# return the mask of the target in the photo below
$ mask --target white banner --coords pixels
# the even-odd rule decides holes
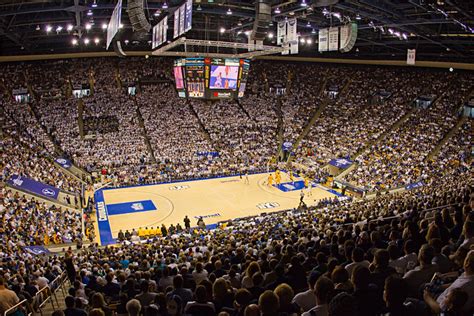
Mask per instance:
[[[190,30],[192,27],[192,0],[187,0],[186,4],[185,17],[185,27],[184,31],[186,32]]]
[[[299,41],[297,31],[297,20],[298,19],[294,18],[288,20],[287,31],[287,38],[290,45],[290,53],[293,54],[298,54],[298,49]]]
[[[329,40],[328,39],[329,45],[328,46],[329,51],[334,51],[338,50],[339,38],[338,39],[339,33],[339,28],[337,27],[330,27],[329,30],[328,36]]]
[[[318,49],[319,52],[328,51],[328,29],[326,28],[324,29],[320,29],[319,32],[318,38],[319,42]]]
[[[118,31],[121,23],[121,22],[122,0],[118,0],[118,2],[114,9],[112,13],[111,18],[108,24],[107,33],[107,37],[106,50],[108,49],[114,37]]]
[[[407,52],[407,64],[410,65],[415,65],[416,53],[416,49],[408,49]]]
[[[179,11],[180,18],[179,23],[179,35],[182,35],[185,31],[185,14],[186,4],[183,4],[179,9],[180,13]]]
[[[162,20],[162,42],[159,44],[165,43],[167,40],[168,21],[168,16],[164,16],[166,17]]]
[[[349,39],[350,24],[347,24],[340,27],[340,42],[339,47],[341,48],[347,46],[347,43]]]
[[[152,49],[154,49],[159,46],[158,42],[158,27],[159,23],[153,27],[152,32]]]
[[[286,22],[284,21],[280,21],[282,22],[278,22],[277,31],[277,45],[282,45],[285,41],[286,43]]]
[[[179,35],[179,9],[174,12],[174,17],[173,34],[173,39],[177,38]]]

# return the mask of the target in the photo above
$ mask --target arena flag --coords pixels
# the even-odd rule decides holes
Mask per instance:
[[[284,21],[280,21],[282,22],[278,22],[277,33],[277,45],[282,45],[285,41],[286,43],[286,22]]]
[[[179,14],[179,9],[174,12],[174,14],[173,35],[173,39],[177,38],[179,35],[179,19],[180,21]]]
[[[324,29],[320,29],[318,34],[319,40],[318,50],[319,52],[328,51],[328,29],[326,28]]]
[[[58,165],[59,164],[62,168],[67,169],[71,168],[72,164],[71,161],[65,158],[56,158],[55,161]]]
[[[329,51],[337,51],[339,47],[338,48],[339,41],[339,37],[338,39],[339,33],[339,28],[337,27],[331,27],[330,29],[329,27],[328,37],[329,47]]]
[[[13,175],[6,183],[10,185],[21,190],[27,191],[34,194],[50,199],[55,199],[57,200],[60,190],[57,188],[44,183],[40,182],[24,177],[17,175]]]
[[[116,6],[113,11],[111,18],[108,24],[107,33],[107,42],[106,49],[107,51],[109,47],[120,26],[121,22],[122,1],[123,0],[118,0],[118,2]]]
[[[330,160],[329,164],[338,168],[342,169],[346,169],[350,167],[353,163],[351,160],[343,158],[337,158],[339,159],[334,159]]]
[[[415,65],[416,53],[416,49],[408,49],[407,52],[407,64],[410,65]]]
[[[184,34],[185,30],[185,16],[186,4],[184,4],[180,7],[179,8],[179,18],[180,16],[179,23],[179,35],[180,35]]]
[[[193,8],[192,4],[192,0],[187,0],[186,4],[185,19],[185,27],[184,31],[186,32],[190,30],[192,27],[192,8]]]

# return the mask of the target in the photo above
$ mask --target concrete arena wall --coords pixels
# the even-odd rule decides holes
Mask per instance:
[[[369,65],[392,66],[397,66],[408,67],[405,60],[374,60],[352,59],[346,59],[306,57],[278,56],[273,55],[268,56],[260,56],[255,58],[258,60],[286,61],[297,62],[306,62],[329,63],[348,64]],[[47,60],[81,58],[106,57],[119,57],[113,52],[85,52],[83,53],[51,54],[37,55],[0,56],[0,62],[9,62],[30,61]],[[448,68],[452,67],[456,69],[470,70],[474,70],[474,63],[468,63],[443,62],[429,61],[423,61],[417,60],[415,65],[410,67],[444,68]],[[125,53],[130,57],[145,56],[147,55],[152,56],[152,51],[131,51]]]

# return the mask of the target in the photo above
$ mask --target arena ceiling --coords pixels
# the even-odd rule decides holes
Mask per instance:
[[[272,19],[265,44],[275,43],[276,23],[286,17],[298,17],[298,28],[301,38],[310,39],[311,44],[300,44],[300,56],[376,59],[405,59],[407,48],[417,48],[417,59],[443,61],[474,62],[474,1],[456,0],[277,0],[272,0]],[[111,16],[116,0],[58,0],[54,1],[34,0],[0,0],[0,55],[11,55],[105,51],[106,32],[102,26]],[[186,34],[187,38],[247,42],[245,31],[251,29],[255,16],[255,1],[233,0],[194,0],[193,29]],[[339,25],[348,21],[356,22],[359,26],[358,38],[355,47],[348,53],[331,52],[319,53],[317,47],[317,33],[320,28]],[[145,14],[152,25],[157,23],[168,13],[173,12],[185,0],[145,0]],[[125,0],[122,18],[124,26],[124,49],[142,51],[151,49],[150,39],[151,35],[140,36],[132,31],[126,10],[127,1]],[[77,39],[77,45],[72,44],[73,38]],[[85,38],[89,39],[88,44],[84,43]]]

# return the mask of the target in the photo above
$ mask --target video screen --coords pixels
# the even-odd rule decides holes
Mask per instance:
[[[238,76],[239,68],[238,66],[219,66],[211,65],[210,85],[210,89],[237,89],[237,80]]]
[[[180,66],[176,66],[175,68],[174,66],[174,74],[176,85],[176,89],[183,89],[184,87],[184,82],[183,77],[182,70]]]

